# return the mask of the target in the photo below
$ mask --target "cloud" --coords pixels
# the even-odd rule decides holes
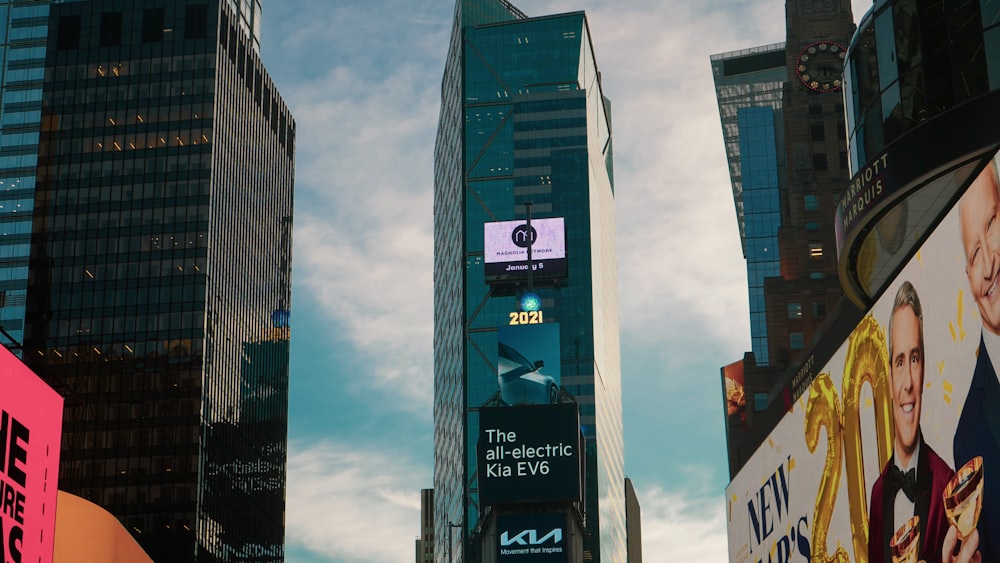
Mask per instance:
[[[637,488],[637,495],[640,505],[642,545],[644,559],[652,561],[697,561],[711,563],[724,563],[728,561],[728,540],[726,532],[725,500],[723,494],[709,494],[698,496],[684,492],[670,492],[654,486],[643,492]]]
[[[430,470],[421,463],[398,452],[389,453],[382,449],[326,441],[315,444],[291,442],[288,462],[287,517],[286,539],[290,548],[307,550],[331,561],[349,561],[354,563],[404,561],[413,558],[414,538],[420,534],[420,511],[419,490],[431,482]]]
[[[314,73],[297,76],[285,95],[297,119],[297,163],[294,250],[296,285],[308,292],[338,336],[353,345],[369,376],[357,382],[404,396],[408,400],[387,403],[425,415],[431,402],[432,344],[432,279],[433,257],[432,222],[433,145],[439,102],[439,78],[433,80],[429,60],[443,59],[443,52],[430,57],[429,50],[447,49],[443,23],[437,28],[375,17],[379,7],[357,5],[310,13],[291,13],[280,29],[303,24],[276,46],[281,60],[294,60],[296,53],[307,60]],[[410,37],[414,41],[405,52],[399,47]]]

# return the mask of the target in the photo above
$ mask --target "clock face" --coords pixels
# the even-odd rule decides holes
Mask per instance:
[[[840,91],[842,86],[842,76],[846,51],[843,46],[833,41],[821,40],[807,45],[800,53],[796,62],[796,69],[800,82],[808,88],[817,92],[831,92]]]

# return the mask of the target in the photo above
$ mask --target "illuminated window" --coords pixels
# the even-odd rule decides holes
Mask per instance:
[[[818,242],[809,242],[809,252],[811,258],[821,258],[823,255],[823,250],[822,243]]]
[[[802,319],[802,303],[788,303],[787,307],[788,309],[788,319]]]

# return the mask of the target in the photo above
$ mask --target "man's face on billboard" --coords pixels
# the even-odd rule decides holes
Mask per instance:
[[[979,310],[983,327],[1000,336],[1000,225],[997,220],[1000,209],[1000,198],[992,165],[990,165],[976,178],[960,202],[960,219],[962,239],[966,260],[966,269],[970,290]]]
[[[919,430],[924,367],[923,351],[920,336],[920,322],[911,306],[905,305],[895,310],[892,316],[890,333],[891,343],[891,392],[893,403],[893,416],[895,428],[895,450],[899,462],[905,465],[915,450]]]

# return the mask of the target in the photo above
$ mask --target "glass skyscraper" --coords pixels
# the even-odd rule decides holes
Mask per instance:
[[[509,313],[518,310],[518,292],[487,284],[484,268],[484,223],[547,218],[564,218],[567,273],[561,284],[536,288],[546,323],[558,323],[562,388],[577,400],[586,444],[584,504],[588,535],[583,546],[593,561],[624,562],[626,550],[617,274],[610,104],[604,97],[585,14],[579,12],[531,19],[504,0],[458,0],[442,88],[442,100],[435,154],[435,400],[435,557],[441,562],[451,552],[473,562],[478,526],[487,509],[479,504],[476,448],[480,408],[496,401],[498,381],[498,328],[508,324]]]
[[[20,357],[23,334],[31,226],[34,202],[35,171],[41,118],[42,89],[48,32],[48,14],[50,5],[72,0],[0,0],[0,343]],[[226,0],[239,30],[248,40],[254,51],[259,53],[261,0]]]
[[[23,355],[26,363],[65,397],[60,486],[113,512],[156,561],[283,561],[292,208],[295,123],[258,57],[250,10],[234,11],[234,1],[154,0],[125,3],[109,0],[56,3],[30,22],[47,30],[47,40],[39,30],[36,98],[29,99],[40,123],[36,136],[37,169],[29,170],[35,189],[24,193],[35,209],[31,223]]]
[[[715,55],[711,57],[714,79],[742,245],[747,267],[752,348],[758,365],[766,366],[769,362],[764,278],[780,276],[780,258],[778,244],[778,230],[781,225],[779,182],[783,177],[784,153],[782,106],[782,93],[786,78],[785,44],[779,43],[770,45]]]
[[[23,333],[36,167],[38,154],[49,5],[54,2],[42,0],[35,2],[0,0],[0,94],[3,98],[0,102],[0,228],[0,331],[0,343],[20,356]]]

